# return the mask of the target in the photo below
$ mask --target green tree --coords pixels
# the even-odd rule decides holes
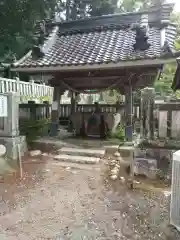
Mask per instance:
[[[121,12],[127,12],[136,11],[147,8],[148,7],[152,5],[159,5],[166,1],[164,0],[67,0],[66,3],[66,15],[67,19],[71,19],[73,20],[79,18],[81,18],[87,16],[99,16],[104,15]]]
[[[15,55],[17,58],[23,55],[32,45],[33,36],[33,32],[35,24],[38,20],[42,20],[46,18],[52,18],[55,13],[57,5],[57,1],[59,2],[59,0],[12,0],[1,0],[0,7],[0,47],[0,51],[1,61],[12,61]]]
[[[113,13],[116,11],[117,7],[118,0],[67,0],[66,3],[66,19],[70,20],[74,20],[79,18],[83,18],[89,16],[99,16]]]
[[[165,65],[160,76],[160,78],[155,81],[154,86],[156,93],[160,94],[162,96],[166,96],[170,94],[173,94],[173,92],[171,88],[173,77],[175,73],[176,69],[176,64],[172,64],[174,63]]]
[[[177,66],[176,62],[173,62],[175,63],[165,65],[160,78],[155,81],[154,85],[156,92],[160,93],[163,96],[172,95],[174,94],[171,88],[172,83],[175,73]],[[180,50],[180,15],[178,14],[173,14],[171,18],[172,23],[174,23],[177,27],[177,34],[175,42],[175,46],[176,50]],[[180,96],[180,92],[178,90],[176,93],[177,98],[178,97]]]
[[[153,6],[157,5],[156,6],[160,5],[166,1],[164,0],[121,0],[119,1],[118,2],[118,7],[117,11],[120,12],[132,12],[142,10],[148,8],[149,6]]]

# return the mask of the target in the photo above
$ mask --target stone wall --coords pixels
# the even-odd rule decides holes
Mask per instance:
[[[177,150],[172,150],[156,148],[149,148],[143,149],[139,147],[137,147],[133,149],[134,155],[134,160],[135,174],[138,175],[142,175],[147,176],[147,177],[152,179],[161,178],[170,180],[171,179],[172,165],[172,157],[173,153]],[[122,146],[119,149],[121,156],[124,160],[128,161],[129,165],[131,160],[132,161],[130,157],[131,153],[131,147],[126,147],[126,148]]]
[[[140,159],[144,159],[144,164],[142,164],[141,168],[144,169],[144,172],[147,172],[147,168],[150,168],[152,162],[153,162],[154,168],[154,172],[158,172],[159,177],[161,177],[171,179],[172,161],[172,155],[175,150],[162,149],[156,148],[149,148],[145,149],[137,148],[135,152],[135,162],[136,162]]]

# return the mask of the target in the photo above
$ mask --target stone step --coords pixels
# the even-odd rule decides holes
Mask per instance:
[[[135,154],[135,148],[132,146],[120,146],[118,150],[122,158],[130,158],[134,155],[132,154]]]
[[[70,162],[54,161],[53,160],[52,165],[55,166],[60,167],[68,169],[68,168],[73,169],[86,170],[93,171],[91,170],[96,171],[97,171],[101,172],[101,168],[99,164],[95,165],[96,164],[86,164]]]
[[[103,149],[90,149],[78,148],[62,147],[63,148],[59,149],[59,153],[60,153],[68,155],[76,156],[80,156],[95,157],[100,158],[104,157],[105,154],[105,150]]]
[[[61,154],[54,156],[54,159],[58,161],[67,162],[75,163],[88,164],[97,164],[100,160],[100,158],[94,157],[83,156],[73,155],[64,154]]]
[[[112,155],[118,150],[119,146],[120,145],[105,145],[104,147],[106,155]]]

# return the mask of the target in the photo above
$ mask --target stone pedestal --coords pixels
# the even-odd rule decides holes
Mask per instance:
[[[12,93],[1,94],[1,96],[3,96],[7,98],[7,115],[6,117],[2,117],[0,116],[1,121],[0,132],[0,136],[13,137],[18,136],[19,134],[19,99],[20,99],[17,93],[11,92]]]
[[[7,98],[7,111],[6,115],[0,117],[1,122],[0,120],[1,125],[0,130],[0,144],[4,145],[6,147],[6,151],[5,156],[1,156],[5,159],[10,160],[17,160],[19,156],[18,155],[18,144],[20,144],[21,157],[22,156],[23,156],[27,150],[27,147],[26,140],[25,136],[19,136],[19,96],[17,93],[11,92],[10,93],[2,94],[3,97]],[[5,105],[4,108],[6,107]]]
[[[137,168],[137,172],[140,174],[144,173],[147,177],[154,178],[158,177],[166,179],[171,179],[172,165],[172,154],[174,151],[169,149],[157,148],[148,148],[144,149],[137,147],[135,153],[135,162],[138,169]]]
[[[19,156],[18,149],[18,145],[20,145],[20,153],[22,157],[27,151],[26,137],[24,136],[19,136],[19,101],[20,99],[18,93],[10,92],[11,93],[1,94],[2,99],[0,100],[4,99],[3,103],[1,101],[1,106],[0,127],[0,144],[4,146],[6,151],[2,152],[1,151],[0,162],[0,170],[1,168],[0,174],[6,173],[12,170],[10,168],[9,166],[13,166],[11,167],[17,166]]]
[[[6,147],[6,151],[5,158],[13,160],[17,160],[19,156],[18,155],[18,144],[20,144],[21,156],[25,156],[23,155],[27,152],[27,148],[26,137],[24,136],[18,136],[14,137],[0,137],[0,144],[4,145]]]

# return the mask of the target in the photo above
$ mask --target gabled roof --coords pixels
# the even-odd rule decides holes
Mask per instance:
[[[164,59],[176,57],[174,49],[174,40],[176,36],[176,27],[170,23],[170,14],[172,10],[172,4],[167,4],[158,8],[154,7],[150,8],[148,11],[133,13],[117,14],[74,21],[61,23],[50,23],[46,24],[46,30],[49,34],[44,43],[40,47],[38,51],[31,51],[25,56],[14,64],[13,65],[14,70],[21,71],[33,71],[56,70],[67,69],[70,67],[86,68],[96,66],[121,63],[122,67],[125,62],[135,63],[140,60],[144,62],[144,60]],[[38,52],[39,57],[34,57],[34,52]],[[144,26],[143,18],[145,17],[147,21]]]

